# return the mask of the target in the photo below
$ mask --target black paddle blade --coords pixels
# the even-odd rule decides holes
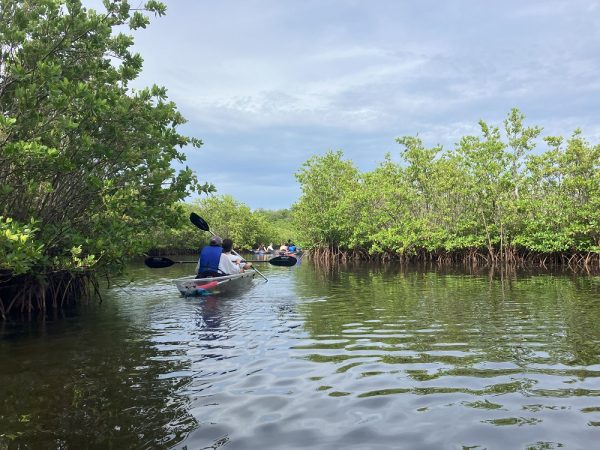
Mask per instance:
[[[296,265],[298,259],[293,256],[281,255],[282,256],[277,256],[272,258],[268,260],[269,263],[273,265],[278,266],[290,267]]]
[[[176,262],[168,258],[162,257],[149,257],[144,260],[145,265],[151,268],[164,268],[169,267],[176,263]]]
[[[196,213],[192,212],[190,215],[190,220],[195,226],[204,231],[210,231],[210,230],[209,226],[205,220],[196,214]]]

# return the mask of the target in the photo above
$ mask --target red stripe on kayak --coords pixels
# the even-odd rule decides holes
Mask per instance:
[[[206,284],[196,286],[197,289],[202,289],[206,290],[211,289],[215,287],[219,284],[217,281],[213,281]]]

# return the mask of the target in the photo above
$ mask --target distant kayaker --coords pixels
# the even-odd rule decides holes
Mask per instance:
[[[273,247],[273,243],[270,243],[266,250],[268,252],[273,252],[274,248]]]

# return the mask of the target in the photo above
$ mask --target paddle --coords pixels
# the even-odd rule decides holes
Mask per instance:
[[[210,230],[210,228],[206,221],[195,213],[193,211],[190,215],[190,221],[198,228],[204,231],[208,231],[211,235],[215,236],[216,234]],[[267,281],[269,280],[256,268],[254,270],[263,278]],[[236,255],[241,257],[238,253],[233,250],[232,249],[232,253]],[[243,259],[242,257],[242,261],[244,261]]]
[[[198,261],[175,261],[165,257],[149,257],[144,260],[145,265],[151,268],[166,268],[171,266],[175,264],[184,264],[191,263],[196,264]],[[247,260],[247,262],[251,262],[256,263],[260,262],[269,263],[276,266],[289,267],[293,266],[297,263],[297,259],[292,256],[278,256],[272,258],[268,260]]]
[[[273,265],[277,266],[290,267],[296,265],[298,259],[293,256],[283,255],[279,256],[277,256],[269,259],[268,262]],[[261,262],[263,261],[259,260],[255,262]]]
[[[174,261],[168,258],[164,257],[149,257],[144,260],[145,265],[151,268],[166,268],[176,264],[188,263],[192,263],[196,264],[198,261]]]

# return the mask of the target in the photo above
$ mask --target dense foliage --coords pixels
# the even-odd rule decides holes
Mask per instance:
[[[133,10],[127,1],[106,1],[106,11],[101,13],[85,9],[78,0],[48,1],[0,0],[1,77],[0,82],[0,215],[10,219],[11,235],[27,236],[23,243],[3,233],[0,244],[5,253],[0,265],[21,272],[34,265],[53,268],[67,266],[76,253],[88,257],[90,263],[112,264],[145,248],[147,230],[172,221],[175,215],[170,207],[198,186],[191,169],[176,172],[171,165],[172,160],[185,161],[185,156],[180,149],[188,144],[198,146],[200,141],[177,134],[176,127],[185,121],[172,102],[167,101],[165,89],[157,86],[139,90],[129,89],[129,83],[136,78],[142,67],[141,56],[131,52],[132,37],[120,32],[127,23],[131,29],[147,26],[148,18],[139,10]],[[146,11],[163,15],[164,5],[150,0],[145,6]],[[20,250],[24,242],[33,246],[25,254]],[[27,256],[28,261],[12,262]]]
[[[210,185],[199,186],[191,169],[174,170],[171,161],[185,161],[183,146],[200,146],[201,141],[178,134],[177,127],[186,122],[173,103],[167,100],[165,89],[157,86],[135,90],[128,85],[141,71],[143,58],[130,50],[134,39],[123,31],[145,28],[149,21],[148,14],[164,15],[165,5],[149,0],[142,9],[134,9],[127,0],[104,1],[105,12],[83,8],[80,0],[0,0],[0,187],[0,247],[3,251],[0,268],[15,273],[50,273],[75,267],[103,267],[120,265],[126,256],[141,252],[148,244],[148,230],[169,224],[178,217],[174,205],[194,190],[211,190]]]
[[[590,145],[577,130],[567,141],[559,137],[545,137],[546,151],[533,153],[542,131],[541,127],[526,127],[523,113],[514,108],[505,119],[503,130],[480,121],[481,135],[463,137],[451,151],[440,147],[426,148],[418,137],[403,137],[396,140],[403,147],[401,164],[394,163],[389,156],[372,172],[360,173],[351,161],[345,161],[340,151],[310,158],[297,174],[302,190],[302,196],[293,209],[294,222],[304,241],[319,249],[337,252],[407,258],[418,256],[426,258],[467,259],[491,262],[500,260],[513,261],[534,257],[543,262],[549,256],[569,257],[578,253],[585,261],[600,254],[600,145]]]
[[[275,246],[292,238],[290,210],[259,210],[253,211],[246,205],[227,195],[221,195],[202,198],[180,206],[182,212],[174,226],[158,230],[151,236],[153,253],[171,253],[195,251],[209,242],[210,234],[203,232],[190,223],[189,217],[190,213],[194,212],[204,218],[215,234],[233,239],[235,247],[239,250],[245,250],[256,249],[261,243],[267,246],[270,242]]]
[[[266,225],[259,237],[256,243],[258,244],[262,243],[266,246],[272,243],[275,248],[285,242],[291,241],[299,244],[297,237],[298,234],[295,229],[292,222],[291,209],[268,210],[263,209],[254,210],[254,215],[261,218]]]

